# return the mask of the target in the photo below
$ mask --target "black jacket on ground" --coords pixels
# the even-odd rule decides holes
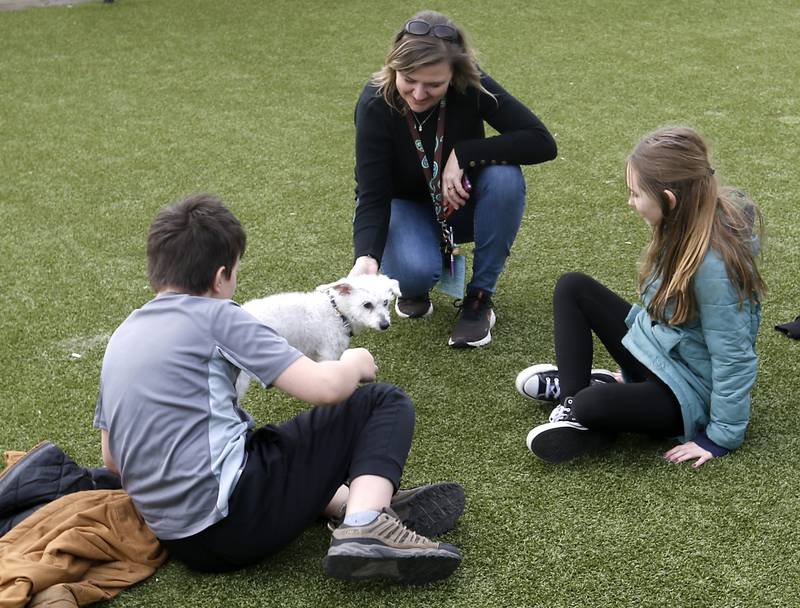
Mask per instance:
[[[50,442],[42,442],[25,454],[21,459],[0,472],[0,537],[39,508],[64,495],[79,491],[101,489],[117,489],[121,487],[119,477],[106,468],[89,469],[78,466],[63,450]]]

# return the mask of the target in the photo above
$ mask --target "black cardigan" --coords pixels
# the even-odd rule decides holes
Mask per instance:
[[[367,84],[359,98],[355,112],[356,138],[355,152],[356,210],[353,224],[355,257],[368,255],[380,261],[387,237],[392,198],[399,198],[417,201],[432,206],[429,192],[403,115],[391,109],[373,85]],[[442,171],[453,147],[462,169],[470,173],[489,164],[534,164],[554,159],[557,153],[555,141],[543,123],[527,108],[487,75],[482,74],[481,82],[486,89],[495,95],[496,99],[470,86],[462,95],[451,88],[447,94],[446,120],[442,161]],[[426,151],[432,151],[438,115],[438,107],[423,126],[422,139]],[[500,134],[487,139],[484,129],[484,120]]]

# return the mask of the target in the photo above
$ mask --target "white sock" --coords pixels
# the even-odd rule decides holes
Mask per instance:
[[[371,510],[353,513],[346,515],[343,522],[345,525],[352,526],[363,526],[371,523],[379,516],[380,512]]]

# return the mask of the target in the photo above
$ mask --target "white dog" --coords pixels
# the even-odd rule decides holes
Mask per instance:
[[[278,294],[245,302],[241,307],[286,339],[288,343],[315,361],[337,360],[348,347],[351,337],[368,328],[382,331],[389,328],[391,303],[400,293],[398,281],[383,275],[361,275],[318,286],[313,292],[292,292]],[[251,379],[246,373],[241,372],[236,386],[238,398],[242,400]]]

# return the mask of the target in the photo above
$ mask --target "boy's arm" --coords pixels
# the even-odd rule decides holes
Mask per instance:
[[[105,466],[115,474],[119,475],[119,471],[114,463],[110,453],[109,444],[108,433],[105,429],[101,429],[101,444],[103,460]]]
[[[370,382],[375,379],[377,371],[372,355],[364,348],[347,349],[337,361],[316,362],[307,357],[302,356],[290,365],[274,380],[273,385],[296,398],[317,405],[334,405],[344,400],[352,394],[360,382]]]

